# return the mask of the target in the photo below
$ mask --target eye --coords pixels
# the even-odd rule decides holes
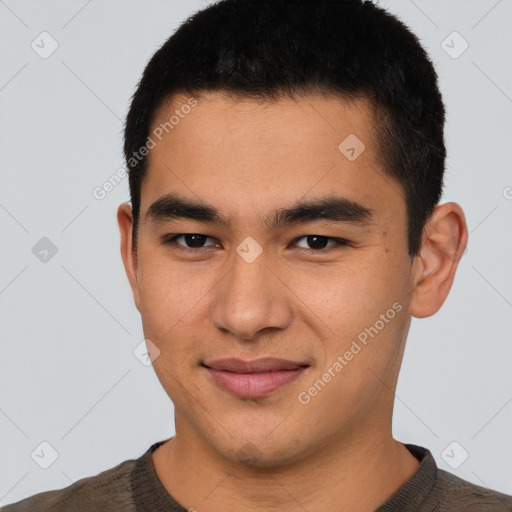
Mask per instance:
[[[295,240],[296,245],[299,241],[304,240],[306,244],[310,245],[312,247],[305,247],[306,250],[314,252],[327,252],[331,250],[335,249],[340,246],[345,246],[350,245],[350,242],[346,240],[329,237],[318,235],[306,235]],[[332,242],[332,245],[327,247],[328,242]]]
[[[204,246],[204,244],[210,237],[200,234],[196,234],[193,233],[189,234],[182,234],[166,237],[164,238],[163,243],[167,245],[172,245],[176,244],[182,247],[183,249],[188,250],[200,249],[209,246]],[[186,245],[178,242],[179,239],[182,239]]]

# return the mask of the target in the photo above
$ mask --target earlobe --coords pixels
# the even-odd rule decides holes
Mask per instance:
[[[412,296],[409,311],[412,316],[422,318],[435,314],[442,306],[452,286],[458,264],[467,245],[468,233],[464,213],[458,204],[451,202],[436,207],[425,228],[422,243],[418,255],[416,256]]]
[[[138,268],[137,255],[133,248],[132,230],[133,222],[132,207],[127,203],[122,203],[118,208],[117,215],[117,219],[120,231],[120,244],[121,254],[124,266],[132,291],[136,307],[140,312],[140,298],[138,285],[137,272]]]

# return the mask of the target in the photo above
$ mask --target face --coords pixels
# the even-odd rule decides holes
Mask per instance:
[[[361,442],[366,433],[390,435],[393,393],[410,318],[409,307],[414,267],[408,254],[405,199],[401,187],[382,171],[378,156],[371,112],[365,100],[345,102],[336,97],[307,96],[268,102],[233,99],[219,92],[192,98],[180,94],[161,107],[152,129],[156,129],[176,114],[171,128],[159,131],[149,155],[148,170],[142,186],[137,256],[125,263],[146,337],[155,348],[153,366],[161,383],[175,405],[177,436],[194,440],[226,460],[269,465],[294,461],[340,442]],[[282,359],[290,363],[275,362],[273,375],[260,373],[267,368],[260,358]],[[230,358],[256,364],[231,368],[215,361]],[[129,242],[131,230],[126,222],[123,235]]]

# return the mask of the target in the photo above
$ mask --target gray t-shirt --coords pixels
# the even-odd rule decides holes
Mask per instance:
[[[188,505],[188,509],[177,503],[164,488],[157,475],[150,455],[166,440],[151,445],[145,453],[137,459],[127,460],[112,468],[104,471],[95,476],[84,478],[63,489],[43,492],[2,508],[2,512],[184,512],[194,509],[194,504]],[[389,500],[378,508],[377,512],[512,512],[512,497],[483,487],[472,484],[438,468],[429,449],[410,444],[404,444],[407,448],[420,462],[420,466],[407,482],[396,491]]]

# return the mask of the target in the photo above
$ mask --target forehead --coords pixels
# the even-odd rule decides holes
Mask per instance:
[[[245,97],[232,95],[222,91],[204,92],[195,96],[182,93],[175,94],[164,101],[156,111],[151,127],[152,131],[159,130],[164,138],[172,132],[178,144],[191,134],[187,128],[195,129],[201,124],[201,131],[195,130],[194,140],[197,144],[212,142],[226,143],[251,144],[255,142],[272,145],[289,143],[294,144],[301,139],[308,138],[308,146],[340,142],[347,129],[353,129],[365,143],[367,147],[373,146],[374,133],[372,129],[375,125],[373,106],[363,95],[354,100],[335,95],[308,94],[289,96],[280,96],[275,99]]]
[[[177,191],[184,193],[191,198],[204,200],[225,210],[226,215],[234,214],[247,207],[262,212],[284,202],[291,202],[306,196],[320,195],[326,192],[338,192],[349,199],[365,204],[374,211],[380,201],[403,200],[402,192],[397,183],[384,173],[379,163],[379,156],[375,135],[375,122],[371,104],[363,98],[348,100],[335,96],[308,95],[267,100],[231,97],[225,93],[215,92],[192,97],[185,94],[177,94],[162,104],[153,121],[150,135],[154,141],[154,147],[149,151],[147,173],[142,185],[141,212],[148,208],[150,204],[166,193]]]

